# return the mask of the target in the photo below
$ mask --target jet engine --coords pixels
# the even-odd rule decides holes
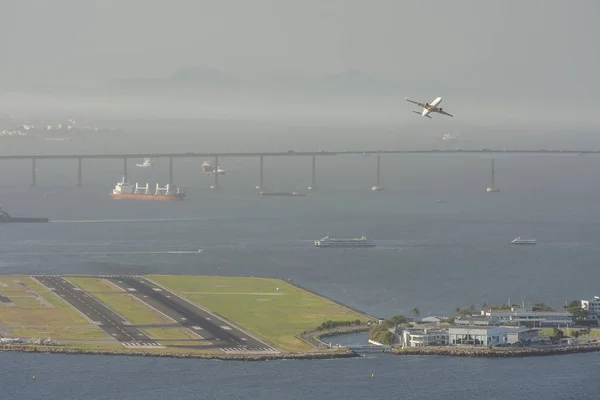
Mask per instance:
[[[438,110],[439,114],[440,113],[442,112],[442,108],[440,107]]]
[[[425,108],[428,108],[429,106],[428,102],[427,104],[426,102],[424,105]]]

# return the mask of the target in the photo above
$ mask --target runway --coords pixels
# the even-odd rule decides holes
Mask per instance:
[[[260,352],[278,353],[280,352],[256,338],[236,327],[227,321],[212,313],[205,311],[161,286],[160,286],[141,276],[99,276],[110,281],[150,306],[158,310],[202,338],[209,341],[226,353],[237,353]]]
[[[58,276],[39,276],[32,276],[45,286],[71,305],[115,339],[122,343],[126,347],[136,347],[141,348],[148,347],[157,348],[164,347],[154,339],[148,336],[135,327],[130,325],[125,319],[97,300],[63,278]]]

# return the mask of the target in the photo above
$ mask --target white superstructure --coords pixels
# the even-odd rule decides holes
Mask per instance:
[[[341,239],[334,238],[330,238],[328,233],[328,235],[314,242],[315,247],[375,247],[375,243],[370,239],[368,239],[363,233],[363,236],[359,238]]]
[[[536,240],[534,239],[524,239],[519,236],[511,241],[512,244],[527,245],[534,245],[536,244]]]

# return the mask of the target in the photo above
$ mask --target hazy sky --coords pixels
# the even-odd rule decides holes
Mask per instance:
[[[382,79],[406,85],[406,92],[398,95],[401,100],[405,95],[427,101],[441,94],[447,100],[446,108],[465,113],[465,101],[477,103],[496,98],[504,99],[497,107],[529,105],[533,114],[544,116],[545,108],[564,107],[568,113],[582,107],[595,114],[594,99],[600,88],[599,12],[600,4],[597,0],[456,1],[346,0],[170,0],[1,0],[0,5],[0,84],[16,84],[102,81],[126,77],[167,77],[181,67],[197,66],[215,68],[246,79],[261,75],[297,75],[335,73],[350,70],[360,70]]]

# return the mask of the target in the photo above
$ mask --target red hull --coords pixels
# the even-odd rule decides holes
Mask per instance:
[[[186,195],[182,193],[178,194],[170,194],[168,195],[162,194],[116,194],[110,193],[110,197],[114,199],[123,199],[146,200],[183,200]]]

